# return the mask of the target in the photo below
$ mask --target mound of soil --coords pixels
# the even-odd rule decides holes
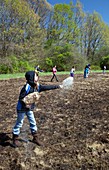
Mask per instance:
[[[42,92],[38,103],[36,108],[34,112],[38,128],[38,132],[40,139],[44,144],[44,146],[40,147],[31,142],[32,137],[30,132],[29,125],[27,118],[25,117],[24,123],[22,128],[19,140],[20,144],[20,148],[12,148],[12,129],[15,123],[16,119],[16,105],[18,98],[20,90],[25,83],[25,79],[12,79],[8,80],[0,81],[0,170],[44,170],[102,170],[109,170],[109,74],[100,74],[90,73],[89,78],[85,79],[84,80],[83,75],[75,75],[73,88],[69,90],[59,89]],[[59,82],[50,82],[51,77],[49,76],[40,77],[40,84],[60,84],[69,75],[61,75],[63,76],[58,76]]]

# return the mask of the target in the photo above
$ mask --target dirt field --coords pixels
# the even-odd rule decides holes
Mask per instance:
[[[44,143],[44,147],[39,147],[31,142],[32,137],[30,133],[29,125],[26,117],[21,131],[21,133],[19,141],[22,145],[18,148],[13,148],[11,144],[12,144],[12,128],[15,123],[16,117],[16,105],[18,98],[19,92],[21,88],[25,83],[25,79],[15,79],[0,81],[0,170],[109,170],[109,73],[104,75],[91,73],[88,79],[84,79],[82,75],[75,75],[74,84],[72,90],[65,91],[62,89],[58,89],[50,91],[43,92],[40,99],[34,112],[37,123],[40,140]],[[40,78],[40,83],[45,84],[59,84],[69,75],[64,75],[62,76],[58,76],[60,82],[50,82],[51,76],[43,77]]]

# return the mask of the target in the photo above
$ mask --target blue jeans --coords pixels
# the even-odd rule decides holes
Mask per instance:
[[[21,113],[17,112],[17,118],[15,126],[13,128],[13,134],[18,135],[20,134],[20,128],[22,127],[24,119],[25,114],[26,115],[30,124],[30,129],[32,134],[33,133],[37,131],[37,127],[35,119],[33,112],[34,111],[29,111],[25,112],[19,112]]]

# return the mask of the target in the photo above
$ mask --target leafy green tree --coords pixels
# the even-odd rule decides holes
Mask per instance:
[[[98,50],[99,49],[103,46],[104,42],[104,36],[103,34],[105,26],[104,28],[104,22],[103,22],[101,17],[98,13],[94,12],[93,14],[87,14],[85,18],[84,26],[84,30],[81,31],[82,37],[82,46],[84,50],[84,54],[87,56],[88,60],[92,61],[93,63],[95,55]]]
[[[47,36],[48,39],[49,45],[51,41],[51,45],[53,43],[57,43],[55,44],[59,45],[67,43],[71,43],[74,42],[74,36],[77,37],[75,36],[79,33],[78,32],[75,28],[76,27],[76,23],[74,21],[74,13],[72,9],[72,6],[67,4],[56,4],[54,7],[54,11],[52,16],[51,21],[49,24],[48,31],[47,29],[48,33],[47,31],[48,38]]]
[[[75,52],[78,48],[77,43],[78,45],[79,28],[77,24],[78,22],[79,24],[79,14],[75,16],[78,18],[75,18],[74,13],[74,7],[72,3],[68,4],[56,4],[54,7],[54,11],[47,29],[47,40],[45,46],[46,51],[48,51],[46,55],[48,59],[48,55],[50,60],[52,60],[52,64],[54,65],[56,64],[59,70],[65,70],[71,68],[74,63],[74,60]]]
[[[95,66],[96,65],[100,66],[100,62],[102,61],[104,56],[109,56],[109,26],[104,23],[100,15],[96,12],[91,14],[83,12],[83,8],[81,2],[77,0],[75,6],[72,1],[68,4],[57,4],[53,7],[45,0],[4,0],[0,2],[0,62],[1,66],[0,68],[0,72],[15,72],[24,71],[32,67],[33,68],[36,64],[40,64],[41,67],[46,70],[51,70],[51,66],[57,65],[58,70],[69,70],[74,64],[76,67],[76,69],[81,70],[88,61]]]
[[[29,6],[26,1],[20,0],[5,0],[1,2],[0,3],[0,14],[1,12],[0,19],[0,42],[1,44],[0,49],[0,53],[1,63],[2,63],[6,64],[10,62],[9,57],[9,56],[14,54],[17,58],[20,62],[20,60],[24,61],[25,60],[33,64],[36,62],[37,62],[37,58],[38,58],[41,56],[39,51],[42,51],[42,47],[41,45],[43,41],[44,31],[40,29],[39,24],[39,18]],[[25,57],[26,55],[26,59]]]
[[[34,12],[36,14],[39,16],[39,22],[41,29],[45,29],[47,26],[49,22],[51,11],[52,13],[53,8],[51,4],[50,4],[45,0],[26,0],[31,8]]]

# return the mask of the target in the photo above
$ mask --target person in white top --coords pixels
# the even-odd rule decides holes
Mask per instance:
[[[74,77],[75,67],[73,66],[70,72],[70,76],[73,77]]]
[[[103,69],[103,74],[104,74],[106,70],[106,66],[104,66]]]

